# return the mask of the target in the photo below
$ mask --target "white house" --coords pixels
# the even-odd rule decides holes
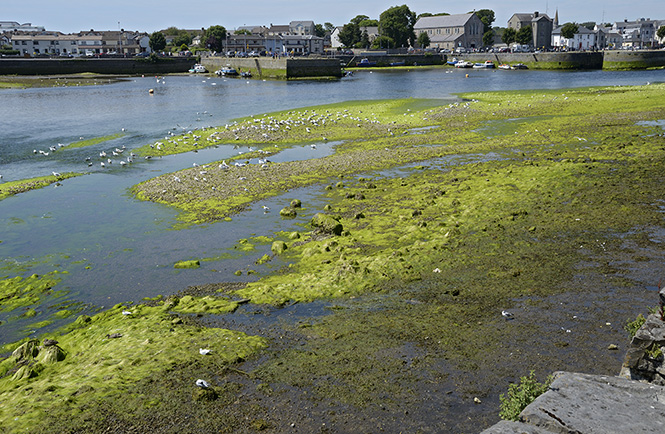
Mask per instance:
[[[555,28],[552,32],[552,47],[564,47],[570,50],[591,50],[599,48],[596,33],[583,26],[578,26],[578,32],[570,39],[564,37],[561,33],[562,26]]]

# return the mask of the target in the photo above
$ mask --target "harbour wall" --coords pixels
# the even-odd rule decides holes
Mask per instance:
[[[149,59],[101,58],[49,59],[31,58],[0,58],[0,75],[46,75],[87,73],[135,75],[140,74],[160,74],[186,72],[195,63],[195,59],[191,58],[173,57],[175,58],[160,58],[154,62]]]
[[[665,51],[661,50],[635,51],[619,50],[621,51],[577,52],[555,52],[533,53],[479,53],[456,55],[448,55],[472,62],[482,62],[490,60],[498,64],[512,64],[521,63],[532,69],[545,69],[549,70],[564,69],[597,69],[620,70],[659,68],[665,67]]]
[[[210,56],[201,58],[202,65],[211,72],[218,70],[222,67],[227,66],[231,67],[239,71],[251,71],[253,77],[258,78],[283,79],[311,78],[324,77],[342,77],[341,68],[339,59],[321,58],[274,58],[270,57],[244,58],[224,57]]]

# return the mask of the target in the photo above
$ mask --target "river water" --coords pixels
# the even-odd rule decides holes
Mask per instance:
[[[136,77],[116,83],[93,86],[0,90],[0,182],[69,171],[90,173],[84,176],[63,181],[61,186],[27,192],[0,201],[0,277],[46,273],[54,270],[67,271],[57,289],[64,291],[34,307],[37,317],[16,319],[22,312],[3,312],[0,305],[0,345],[41,331],[31,325],[46,320],[66,302],[86,313],[103,306],[175,292],[191,285],[223,281],[246,281],[247,276],[234,276],[233,271],[253,267],[254,260],[269,250],[269,244],[258,245],[255,251],[241,254],[233,247],[239,239],[272,234],[304,224],[321,202],[316,187],[289,193],[262,203],[228,221],[173,231],[176,213],[165,206],[137,201],[128,191],[131,186],[157,175],[236,155],[232,144],[165,158],[139,161],[122,168],[117,163],[104,168],[98,165],[98,153],[124,147],[128,150],[162,139],[168,132],[179,132],[205,126],[223,125],[238,117],[307,106],[355,100],[395,98],[420,98],[449,99],[459,92],[640,84],[664,80],[664,71],[609,72],[605,71],[578,71],[574,72],[431,69],[408,71],[359,71],[352,77],[334,81],[271,81],[215,78],[199,76]],[[261,204],[278,210],[296,196],[310,209],[294,220],[282,221],[276,212],[264,213]],[[310,147],[290,150],[282,159],[321,157],[332,150],[319,146],[315,152]],[[200,257],[225,258],[202,263],[201,269],[173,271],[173,262]],[[118,139],[85,148],[67,149],[70,142],[121,133]],[[85,157],[91,157],[96,164],[88,168]],[[57,320],[51,327],[63,324]],[[49,152],[53,145],[59,150]]]

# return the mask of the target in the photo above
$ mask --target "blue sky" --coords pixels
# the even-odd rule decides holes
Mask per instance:
[[[627,1],[623,0],[554,0],[532,1],[519,0],[497,1],[472,0],[467,2],[440,0],[401,0],[397,1],[381,0],[256,0],[252,1],[226,0],[110,0],[33,0],[23,2],[6,0],[0,10],[0,20],[26,22],[67,33],[83,30],[116,30],[120,28],[150,32],[172,26],[190,29],[220,25],[230,29],[245,25],[287,24],[292,20],[312,20],[317,23],[331,22],[336,25],[343,25],[360,13],[378,19],[380,13],[392,6],[407,4],[415,13],[432,12],[465,13],[475,9],[493,9],[497,15],[494,25],[504,26],[514,12],[547,12],[552,18],[558,7],[560,23],[569,22],[602,21],[609,22],[647,18],[665,20],[665,8],[662,0]]]

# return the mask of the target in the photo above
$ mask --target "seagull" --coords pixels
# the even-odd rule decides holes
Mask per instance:
[[[211,354],[212,351],[209,349],[205,349],[201,348],[200,347],[199,352],[202,355],[206,355]]]
[[[196,380],[196,384],[198,387],[205,388],[209,388],[210,386],[210,384],[204,380],[200,379],[198,379]]]
[[[122,315],[128,316],[126,315],[132,315],[132,313],[133,312],[129,311],[124,310],[123,312],[122,310]]]
[[[508,320],[513,319],[514,317],[514,315],[512,313],[505,310],[502,310],[502,316]]]

